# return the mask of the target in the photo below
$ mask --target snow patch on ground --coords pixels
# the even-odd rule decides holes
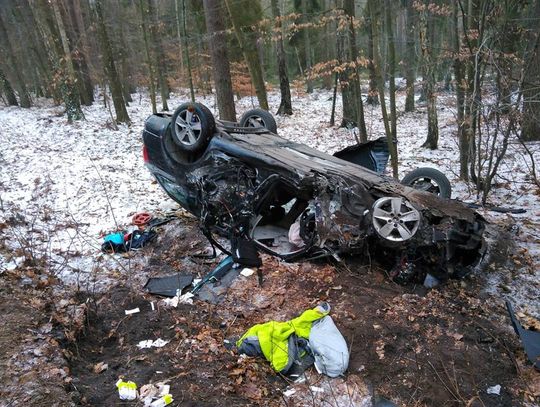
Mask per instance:
[[[46,257],[55,273],[68,283],[81,284],[94,284],[94,289],[105,282],[92,272],[98,268],[116,272],[144,260],[140,258],[103,255],[100,250],[103,234],[127,227],[134,212],[144,211],[157,213],[176,208],[145,168],[142,158],[141,132],[146,118],[151,112],[149,97],[145,93],[136,95],[128,108],[132,126],[120,125],[117,131],[112,128],[108,111],[98,101],[92,106],[83,108],[86,120],[68,124],[61,108],[46,100],[37,100],[37,106],[27,109],[0,106],[0,223],[9,225],[0,230],[0,237],[6,249],[0,260],[0,270],[13,263],[13,257]],[[508,156],[501,168],[496,187],[489,199],[491,204],[528,209],[525,215],[512,215],[481,211],[487,220],[513,230],[522,258],[508,259],[523,268],[518,275],[504,281],[505,289],[501,291],[501,274],[494,274],[492,291],[507,295],[533,315],[540,316],[538,301],[540,290],[540,197],[530,179],[529,162],[517,140],[509,146]],[[458,179],[459,154],[453,95],[440,94],[439,103],[440,148],[433,151],[421,147],[427,132],[426,108],[420,105],[414,113],[403,113],[404,93],[398,96],[398,147],[401,178],[409,171],[420,166],[436,167],[449,176],[453,190],[453,197],[469,202],[478,202],[474,188]],[[293,116],[276,116],[279,135],[332,154],[356,141],[353,133],[338,126],[341,121],[341,102],[338,97],[336,109],[336,126],[329,126],[332,91],[318,90],[310,94],[293,92]],[[385,135],[379,106],[365,105],[366,126],[372,140]],[[256,106],[256,97],[244,97],[236,102],[238,117],[245,111]],[[169,105],[176,106],[189,99],[186,91],[172,95]],[[273,91],[268,94],[272,113],[277,110],[280,100],[279,92]],[[196,98],[216,113],[215,97],[210,95]],[[531,143],[530,148],[540,162],[540,144]]]

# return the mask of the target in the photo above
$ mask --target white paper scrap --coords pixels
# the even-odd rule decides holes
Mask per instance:
[[[285,397],[289,397],[296,393],[296,390],[293,388],[290,389],[285,391],[284,390],[283,394]]]
[[[487,388],[487,393],[490,394],[496,395],[500,395],[501,387],[501,385],[496,385]]]
[[[254,274],[256,272],[252,269],[248,268],[244,268],[240,273],[242,275],[246,277],[248,277]]]
[[[146,340],[140,341],[137,345],[140,349],[144,349],[154,347],[162,347],[169,343],[169,341],[166,341],[160,338],[159,338],[154,341],[152,340]]]
[[[323,388],[315,386],[310,386],[311,391],[316,392],[323,393],[325,390]]]
[[[125,314],[127,315],[136,314],[134,313],[139,313],[140,311],[140,310],[138,307],[133,309],[127,310],[125,310]]]

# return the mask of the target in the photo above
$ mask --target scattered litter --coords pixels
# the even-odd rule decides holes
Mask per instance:
[[[496,385],[487,388],[487,394],[498,395],[500,395],[501,387],[501,385]]]
[[[152,311],[155,311],[155,306],[153,301],[151,302],[150,303]]]
[[[283,394],[285,397],[289,397],[297,392],[296,391],[295,389],[290,389],[285,391],[284,390]]]
[[[198,278],[193,280],[193,284],[194,286],[200,283],[202,280],[201,278]]]
[[[170,393],[170,385],[163,383],[158,383],[154,384],[147,384],[141,387],[139,394],[139,399],[143,402],[145,407],[150,406],[164,406],[171,403],[173,399]]]
[[[141,341],[136,345],[141,349],[142,349],[154,347],[162,347],[169,343],[171,341],[166,341],[160,338],[159,338],[155,340],[145,340]]]
[[[252,269],[248,268],[244,268],[240,273],[242,275],[246,277],[248,277],[254,274],[256,272]]]
[[[150,407],[163,407],[172,403],[173,402],[173,398],[171,394],[167,394],[156,400],[150,404]]]
[[[167,298],[162,300],[161,303],[162,303],[166,306],[177,308],[178,304],[188,304],[192,305],[193,304],[193,300],[192,299],[195,295],[190,292],[188,292],[182,295],[178,295],[178,294],[172,298]]]
[[[192,283],[193,279],[192,275],[184,275],[179,273],[174,275],[162,277],[155,277],[148,279],[148,280],[144,287],[149,293],[169,297],[175,297],[179,289],[181,291]]]
[[[314,386],[310,386],[310,390],[314,392],[324,393],[324,389],[320,387]]]
[[[125,382],[121,379],[119,379],[116,384],[117,389],[118,387],[119,396],[121,400],[135,400],[137,397],[137,386],[134,382],[130,381]]]
[[[140,311],[140,310],[138,307],[133,309],[127,310],[125,310],[125,314],[127,315],[136,314],[134,313],[139,313]]]
[[[108,369],[108,364],[107,364],[103,362],[99,362],[93,366],[93,369],[94,373],[98,374]]]

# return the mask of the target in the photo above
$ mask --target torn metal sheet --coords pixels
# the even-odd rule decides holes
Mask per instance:
[[[149,278],[147,282],[144,287],[150,294],[153,294],[168,297],[172,297],[176,296],[177,292],[182,290],[191,284],[193,280],[193,276],[178,273],[174,275],[162,277],[155,277]]]
[[[534,366],[538,370],[540,370],[540,332],[533,331],[525,329],[519,322],[516,317],[511,304],[509,301],[506,301],[506,306],[514,329],[516,333],[519,337],[523,345],[526,354],[529,360]]]

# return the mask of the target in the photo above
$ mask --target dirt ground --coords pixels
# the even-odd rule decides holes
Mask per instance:
[[[169,308],[160,303],[160,298],[144,293],[142,277],[122,278],[123,282],[100,294],[80,292],[68,300],[59,300],[51,282],[21,287],[20,276],[10,275],[0,279],[2,333],[0,337],[2,382],[14,384],[3,388],[1,405],[17,405],[15,386],[32,383],[35,393],[28,405],[80,405],[84,406],[143,405],[119,400],[115,384],[120,376],[139,385],[161,382],[170,384],[175,406],[322,405],[369,405],[377,397],[383,397],[401,406],[488,406],[533,405],[540,402],[540,375],[527,364],[518,340],[511,330],[502,302],[482,293],[487,278],[481,273],[431,290],[418,286],[400,286],[390,280],[381,266],[358,258],[349,258],[340,263],[285,263],[263,255],[264,284],[260,288],[256,274],[249,277],[239,276],[224,293],[221,304],[211,304],[195,299],[194,304],[181,304],[176,308]],[[297,388],[297,395],[305,390],[307,398],[283,396],[283,392],[292,385],[287,379],[275,373],[264,360],[242,357],[224,347],[224,340],[238,337],[251,326],[271,319],[284,320],[292,318],[323,301],[332,305],[331,315],[350,347],[351,359],[344,383],[362,383],[368,404],[342,403],[333,391],[312,397],[309,383]],[[174,223],[162,229],[158,241],[134,255],[149,258],[144,275],[165,275],[175,270],[197,276],[209,271],[214,265],[189,256],[208,246],[193,220],[184,219],[181,225]],[[494,249],[489,270],[496,270],[499,263],[506,262],[508,248],[502,242]],[[139,341],[159,338],[170,341],[162,348],[140,349],[136,346]],[[21,347],[29,350],[28,373],[23,373]],[[486,390],[493,385],[501,385],[500,395],[489,395]],[[137,307],[142,311],[126,317],[125,310]],[[312,367],[308,377],[318,376]],[[42,281],[34,275],[32,281]]]

